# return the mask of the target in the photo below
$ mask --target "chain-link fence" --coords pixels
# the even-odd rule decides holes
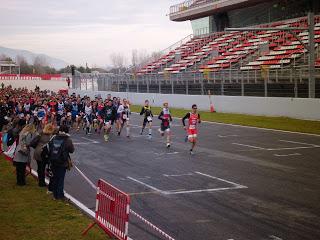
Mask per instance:
[[[128,92],[149,93],[202,95],[210,93],[216,95],[243,96],[280,97],[300,97],[304,98],[308,97],[308,83],[309,75],[308,66],[296,68],[266,69],[243,71],[229,69],[217,72],[206,72],[202,73],[196,72],[185,72],[173,74],[168,73],[160,74],[147,74],[143,75],[123,74],[79,74],[73,77],[73,88],[82,90],[103,91]],[[320,68],[316,69],[316,98],[320,98]]]

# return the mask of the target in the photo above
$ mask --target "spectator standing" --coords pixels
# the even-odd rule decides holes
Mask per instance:
[[[49,161],[51,164],[53,175],[53,194],[55,199],[59,200],[64,200],[64,181],[66,170],[69,166],[70,153],[74,153],[74,146],[70,137],[69,133],[69,129],[65,124],[59,127],[59,131],[57,135],[53,136],[49,143]]]
[[[33,138],[32,142],[30,144],[31,147],[35,148],[34,155],[35,156],[33,156],[37,163],[38,183],[39,187],[46,187],[45,180],[45,169],[48,162],[44,155],[43,151],[44,147],[50,140],[55,129],[53,125],[51,124],[46,124],[42,132],[37,137]]]
[[[69,77],[68,76],[66,80],[67,82],[68,88],[70,88],[70,85],[71,81]]]
[[[19,142],[17,146],[15,155],[13,160],[16,167],[17,185],[21,186],[26,185],[25,174],[27,163],[29,163],[31,159],[30,154],[30,148],[29,146],[33,137],[34,131],[35,133],[35,129],[34,125],[30,124],[24,127],[21,131],[19,135]]]

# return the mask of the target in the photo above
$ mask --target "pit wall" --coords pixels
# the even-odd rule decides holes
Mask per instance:
[[[301,119],[316,120],[320,120],[320,99],[293,98],[259,97],[226,96],[212,96],[212,100],[214,107],[217,112],[230,113],[236,113],[253,115],[274,116],[280,116]],[[197,104],[200,110],[210,110],[210,103],[209,96],[205,95],[190,95],[143,93],[110,92],[104,91],[94,91],[96,92],[81,90],[70,90],[70,93],[73,92],[82,96],[86,95],[92,97],[94,97],[99,94],[105,99],[108,93],[109,93],[113,96],[129,99],[130,102],[135,105],[142,105],[147,98],[151,102],[152,106],[162,106],[163,102],[168,102],[170,107],[177,108],[190,109],[192,104]]]

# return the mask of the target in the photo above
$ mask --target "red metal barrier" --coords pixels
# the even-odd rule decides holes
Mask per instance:
[[[0,80],[37,80],[65,80],[63,79],[61,74],[41,74],[43,75],[37,74],[0,74]]]
[[[96,223],[111,237],[115,237],[120,240],[128,240],[128,228],[130,205],[130,199],[129,195],[121,191],[105,181],[101,179],[98,182],[96,201],[95,222],[89,225],[87,229],[83,233],[84,236]]]

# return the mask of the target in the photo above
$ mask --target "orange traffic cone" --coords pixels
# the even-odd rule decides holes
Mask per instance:
[[[212,113],[216,112],[214,106],[212,102],[211,96],[211,92],[209,89],[208,93],[209,95],[210,109],[211,114]]]
[[[210,112],[212,113],[216,112],[214,108],[214,106],[212,102],[210,104]]]

